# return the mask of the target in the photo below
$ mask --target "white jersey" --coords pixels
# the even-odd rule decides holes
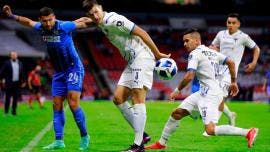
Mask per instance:
[[[256,43],[246,34],[243,32],[239,30],[235,33],[231,35],[230,35],[228,30],[221,30],[216,36],[212,43],[212,45],[214,45],[220,48],[220,53],[224,54],[225,56],[229,57],[235,62],[236,74],[237,74],[239,66],[240,63],[244,52],[245,47],[247,47],[251,49],[255,47],[256,47]],[[228,80],[226,81],[230,82],[230,76],[229,71],[227,65],[223,66],[221,66],[221,70],[220,70],[222,75],[226,76]]]
[[[220,87],[218,78],[219,70],[219,65],[225,63],[227,57],[226,56],[222,54],[203,45],[200,45],[194,50],[189,54],[188,66],[187,69],[190,70],[195,70],[196,72],[196,76],[198,79],[200,83],[200,90],[201,94],[209,94],[213,95],[222,94],[222,91]]]
[[[99,26],[103,32],[111,42],[113,44],[118,48],[121,54],[126,61],[130,64],[139,56],[145,58],[155,59],[153,54],[149,48],[143,41],[140,37],[131,34],[135,26],[136,25],[125,17],[114,12],[110,12],[110,13],[105,12],[105,15],[103,19],[103,23]]]

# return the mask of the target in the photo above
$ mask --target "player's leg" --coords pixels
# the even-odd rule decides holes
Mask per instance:
[[[67,97],[68,103],[71,110],[73,114],[74,119],[80,131],[81,139],[80,143],[79,150],[85,150],[89,147],[90,137],[87,132],[86,122],[85,117],[84,111],[82,109],[79,105],[80,97],[82,89],[83,80],[84,76],[84,71],[82,70],[77,69],[73,69],[67,73],[68,77],[67,78],[67,92],[68,90]]]
[[[128,100],[128,98],[131,94],[131,89],[128,89],[130,88],[124,86],[118,85],[115,90],[114,93],[113,101],[114,103],[118,108],[123,115],[126,120],[130,125],[133,129],[134,127],[133,123],[133,119],[134,109],[133,108],[127,100]]]
[[[222,100],[221,106],[219,107],[220,111],[222,111],[228,119],[229,120],[229,124],[233,126],[235,126],[236,113],[231,111],[227,105],[225,104],[227,103],[225,103],[229,94],[229,86],[230,84],[224,81],[225,82],[221,82],[222,90],[223,90],[223,94],[224,98]],[[221,114],[220,115],[221,117]]]
[[[35,96],[39,104],[40,108],[43,108],[43,102],[41,101],[41,97],[40,86],[36,86],[35,92]]]
[[[164,149],[166,148],[166,144],[169,138],[176,130],[179,126],[180,124],[180,120],[185,117],[189,115],[190,115],[191,112],[197,109],[197,101],[201,99],[198,98],[200,93],[196,92],[185,99],[172,113],[167,121],[167,122],[163,129],[160,139],[156,143],[146,146],[145,149]]]
[[[169,118],[166,123],[164,127],[160,138],[159,141],[156,142],[150,145],[146,146],[145,145],[145,149],[164,149],[166,148],[166,144],[169,138],[176,130],[179,126],[180,120],[186,116],[190,115],[189,114],[188,110],[180,108],[178,108],[174,110]]]
[[[73,114],[74,119],[80,131],[81,139],[80,150],[84,150],[88,148],[90,140],[90,137],[87,132],[86,124],[85,115],[83,111],[79,105],[80,97],[81,93],[79,92],[73,91],[69,91],[67,97],[70,108]]]
[[[143,135],[146,122],[146,111],[145,100],[148,89],[145,87],[143,88],[133,88],[131,92],[132,99],[134,110],[134,119],[133,117],[134,127],[135,135],[134,144],[138,145],[142,145],[141,144],[143,140]]]
[[[67,92],[66,93],[67,87],[65,79],[65,74],[63,73],[57,73],[53,75],[52,86],[53,106],[53,124],[55,136],[55,141],[51,144],[47,146],[43,147],[43,149],[57,149],[64,148],[65,146],[63,139],[64,128],[65,122],[65,116],[63,108],[63,103],[65,99]]]
[[[203,122],[205,125],[205,130],[208,135],[214,135],[219,136],[223,135],[246,136],[246,137],[248,140],[248,147],[251,147],[254,142],[258,132],[258,130],[257,128],[247,129],[240,128],[228,125],[221,125],[217,126],[214,124],[217,124],[218,120],[218,109],[219,105],[218,102],[216,104],[215,101],[218,101],[219,101],[218,96],[216,99],[213,95],[212,97],[208,98],[202,102],[200,102],[199,107],[200,113],[202,114]]]
[[[53,99],[53,124],[55,135],[55,141],[47,146],[43,147],[43,149],[60,149],[65,147],[65,145],[63,139],[64,132],[65,118],[63,107],[63,103],[65,99],[65,97],[63,96],[54,96]]]
[[[28,100],[28,104],[30,109],[32,109],[32,105],[33,97],[32,90],[30,90],[30,92]]]

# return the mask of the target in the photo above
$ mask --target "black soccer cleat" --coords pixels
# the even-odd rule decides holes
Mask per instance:
[[[124,152],[146,152],[144,150],[144,146],[143,145],[139,146],[135,144],[131,145],[128,149],[121,151]]]
[[[147,144],[151,139],[151,137],[145,132],[144,131],[143,136],[142,145]]]

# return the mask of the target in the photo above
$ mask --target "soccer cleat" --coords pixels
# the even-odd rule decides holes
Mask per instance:
[[[167,147],[165,145],[161,145],[158,141],[156,143],[143,147],[146,149],[164,149]]]
[[[151,138],[145,131],[143,134],[143,138],[142,145],[147,144],[151,139]]]
[[[229,119],[229,125],[234,126],[235,126],[236,114],[235,112],[232,112],[232,115]]]
[[[85,135],[87,136],[81,137],[81,140],[79,150],[84,150],[88,149],[90,140],[90,136],[89,135]]]
[[[58,149],[65,148],[65,144],[64,144],[63,140],[55,140],[53,143],[47,146],[46,146],[42,148],[48,150]]]
[[[208,137],[212,135],[208,135],[206,131],[205,130],[202,135],[205,137]]]
[[[124,152],[144,152],[144,148],[143,145],[139,146],[135,144],[131,145],[128,149],[121,151]]]
[[[251,128],[247,134],[246,137],[248,141],[248,148],[251,148],[253,146],[256,139],[256,137],[258,133],[259,129],[257,128]]]

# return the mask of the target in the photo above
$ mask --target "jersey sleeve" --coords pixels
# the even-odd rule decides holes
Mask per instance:
[[[246,35],[245,39],[244,40],[244,46],[249,47],[247,48],[253,49],[256,45],[256,43],[249,37],[251,36]]]
[[[219,32],[216,36],[212,42],[212,45],[219,47],[220,46],[220,42],[221,32]]]
[[[195,52],[191,52],[189,55],[188,59],[188,63],[187,70],[190,71],[191,70],[196,71],[198,66],[199,58],[198,54]]]
[[[227,59],[229,58],[221,53],[217,52],[216,51],[217,55],[217,56],[219,63],[220,64],[224,65],[225,64]]]
[[[36,22],[36,23],[33,28],[35,28],[33,29],[37,31],[40,30],[41,24],[40,22]]]
[[[76,28],[76,24],[72,21],[66,21],[62,23],[61,26],[63,30],[67,33],[74,31]]]
[[[123,16],[118,14],[113,14],[113,16],[108,18],[107,21],[106,19],[107,24],[115,26],[121,31],[123,32],[132,33],[133,30],[135,26],[135,23],[134,23],[126,18],[126,17]]]

